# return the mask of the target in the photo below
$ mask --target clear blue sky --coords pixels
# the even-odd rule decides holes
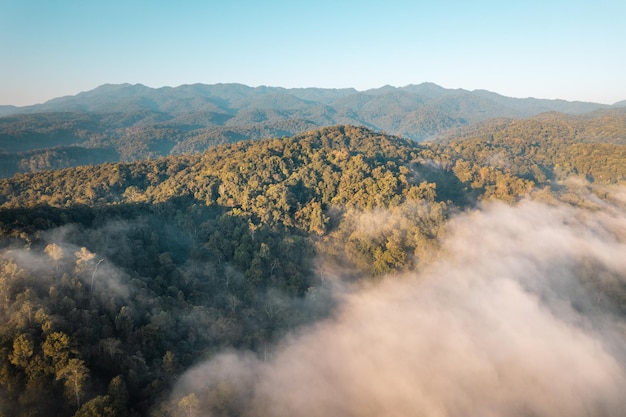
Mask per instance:
[[[104,83],[141,83],[151,87],[237,82],[253,86],[264,85],[290,87],[353,87],[360,90],[388,85],[397,86],[433,82],[447,88],[484,89],[515,97],[558,98],[609,103],[626,99],[626,0],[431,1],[369,0],[300,1],[186,0],[0,0],[0,104],[26,105],[95,88]]]

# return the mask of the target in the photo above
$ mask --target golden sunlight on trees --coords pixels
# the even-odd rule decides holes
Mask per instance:
[[[217,383],[203,391],[173,390],[185,371],[223,351],[244,351],[270,362],[284,336],[333,314],[337,302],[330,288],[344,278],[349,283],[388,281],[431,267],[442,254],[442,240],[449,232],[451,218],[465,212],[479,212],[488,199],[516,206],[530,193],[551,205],[564,200],[569,207],[586,207],[602,213],[600,201],[610,194],[598,185],[625,182],[623,143],[603,142],[600,124],[579,141],[558,136],[564,132],[579,136],[579,123],[546,115],[541,128],[535,121],[504,121],[472,127],[446,142],[420,144],[359,127],[341,126],[306,132],[294,137],[241,142],[194,155],[179,155],[130,163],[94,165],[26,174],[0,180],[0,409],[1,416],[163,416],[242,415],[239,393],[233,384]],[[625,313],[626,292],[609,270],[591,277],[593,268],[577,270],[581,280],[598,283],[598,302],[613,306],[616,316]],[[560,180],[572,173],[582,177],[576,187]]]
[[[63,380],[65,388],[66,396],[70,399],[74,399],[77,409],[80,407],[81,401],[85,388],[85,384],[89,376],[89,372],[83,360],[73,358],[69,360],[65,366],[64,366],[56,372],[56,380]]]

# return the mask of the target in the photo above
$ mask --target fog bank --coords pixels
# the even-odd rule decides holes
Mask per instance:
[[[194,415],[297,416],[472,416],[620,416],[626,411],[626,377],[624,356],[625,328],[621,300],[626,291],[626,215],[620,190],[611,204],[590,198],[586,210],[566,205],[525,201],[513,207],[499,203],[488,204],[475,211],[459,215],[450,222],[437,261],[424,270],[401,276],[389,277],[377,286],[357,289],[343,296],[336,316],[287,337],[269,361],[261,361],[249,353],[227,352],[188,371],[180,380],[170,398],[173,416]]]

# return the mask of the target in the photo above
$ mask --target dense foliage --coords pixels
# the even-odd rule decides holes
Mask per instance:
[[[3,411],[11,415],[87,415],[95,409],[109,415],[144,414],[162,399],[176,375],[199,359],[227,346],[263,352],[285,331],[329,312],[330,302],[314,272],[313,256],[325,246],[330,257],[347,236],[352,259],[342,260],[374,274],[405,268],[415,261],[412,253],[404,253],[418,239],[432,239],[445,214],[445,202],[436,203],[435,185],[419,179],[417,171],[407,168],[419,150],[410,142],[350,127],[323,130],[293,138],[239,143],[200,155],[175,157],[129,164],[108,164],[29,174],[2,181],[0,222],[5,250],[1,263],[4,325],[1,336],[5,360],[2,364]],[[420,213],[424,227],[399,235],[389,227],[379,235],[365,234],[342,220],[359,218],[363,209],[393,207],[399,212]]]
[[[583,177],[592,182],[609,183],[623,182],[626,178],[626,166],[623,162],[626,155],[626,111],[622,110],[600,111],[580,116],[569,116],[557,113],[548,113],[526,120],[493,120],[456,132],[441,140],[440,152],[455,163],[454,172],[475,187],[480,187],[488,170],[498,170],[532,181],[537,185],[547,185],[556,180],[561,180],[572,175]]]
[[[573,173],[608,182],[623,182],[623,141],[563,141],[560,133],[543,135],[516,133],[516,122],[507,121],[487,135],[479,132],[444,144],[422,144],[358,127],[342,126],[311,131],[289,138],[246,141],[215,147],[202,154],[174,156],[129,163],[111,163],[24,174],[0,181],[0,314],[3,320],[0,329],[0,414],[15,416],[160,415],[172,407],[188,408],[191,396],[168,402],[167,394],[180,372],[225,348],[249,350],[263,358],[284,332],[332,313],[333,302],[325,283],[336,272],[365,279],[421,267],[433,254],[449,214],[493,197],[511,202],[538,189],[557,192],[559,174]],[[324,268],[317,268],[317,259],[325,259]]]

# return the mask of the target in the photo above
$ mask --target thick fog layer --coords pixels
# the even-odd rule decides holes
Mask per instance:
[[[353,290],[343,296],[336,316],[288,337],[269,360],[263,361],[247,353],[227,352],[186,372],[171,395],[172,415],[316,416],[508,416],[616,416],[626,414],[623,308],[619,303],[626,284],[626,213],[618,206],[587,197],[585,209],[527,201],[514,207],[495,202],[451,220],[438,260],[424,270],[403,276],[389,277],[377,285]]]

